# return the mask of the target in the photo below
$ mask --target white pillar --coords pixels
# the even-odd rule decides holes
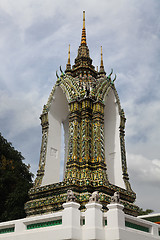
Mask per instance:
[[[151,233],[151,234],[157,237],[159,236],[159,228],[158,224],[152,224]]]
[[[64,209],[62,213],[62,223],[64,234],[64,239],[72,239],[77,240],[81,239],[81,235],[80,220],[80,210],[77,209],[80,207],[80,204],[79,204],[75,202],[68,202],[63,204]]]
[[[96,239],[103,239],[103,228],[102,230],[103,224],[103,214],[101,210],[102,206],[101,204],[94,202],[92,203],[90,203],[86,204],[86,209],[87,207],[85,214],[85,221],[84,238],[85,240]]]
[[[25,230],[26,230],[26,226],[24,222],[22,221],[24,220],[19,219],[21,220],[16,220],[15,223],[15,232],[21,232]]]
[[[125,219],[123,210],[124,206],[120,204],[116,203],[112,204],[107,205],[107,206],[109,210],[107,213],[107,224],[108,228],[125,228]]]
[[[124,206],[118,203],[115,203],[107,205],[108,209],[109,209],[107,213],[107,228],[105,230],[105,239],[115,240],[122,239],[124,238],[121,235],[121,234],[125,229],[125,216],[123,210]]]

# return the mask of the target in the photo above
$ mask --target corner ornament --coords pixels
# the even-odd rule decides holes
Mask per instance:
[[[115,192],[113,196],[111,198],[111,204],[120,203],[120,193],[119,192]]]
[[[67,202],[75,202],[76,199],[74,194],[72,190],[68,190],[67,193]]]
[[[93,203],[94,202],[99,203],[100,198],[99,195],[98,191],[95,191],[95,193],[94,191],[89,199],[89,203]]]

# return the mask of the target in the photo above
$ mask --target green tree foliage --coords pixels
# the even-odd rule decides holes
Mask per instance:
[[[144,210],[141,208],[139,208],[139,214],[137,215],[147,215],[154,212],[154,210],[148,209]]]
[[[5,221],[22,218],[26,216],[25,214],[24,207],[24,203],[28,201],[28,191],[32,186],[32,176],[33,176],[30,172],[28,167],[23,163],[24,157],[21,155],[22,154],[13,148],[11,143],[7,142],[7,140],[3,138],[1,134],[0,135],[0,222]]]

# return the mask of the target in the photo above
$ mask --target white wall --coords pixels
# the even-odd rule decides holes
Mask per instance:
[[[61,124],[64,123],[64,130],[66,138],[65,142],[67,141],[67,137],[68,125],[67,127],[68,122],[68,118],[69,112],[67,100],[61,88],[59,87],[58,87],[55,92],[53,98],[48,115],[49,127],[48,135],[47,150],[45,167],[45,171],[44,176],[42,182],[42,186],[59,182],[60,178],[60,169],[61,147],[62,143],[61,134],[62,127]],[[67,152],[67,147],[66,150]],[[66,161],[66,156],[65,159]]]
[[[0,239],[5,240],[65,240],[123,240],[160,240],[159,232],[160,230],[160,225],[128,215],[123,213],[123,205],[117,204],[118,203],[108,205],[109,211],[105,213],[101,211],[102,205],[94,202],[86,204],[86,212],[80,212],[79,208],[79,204],[75,202],[68,202],[63,204],[64,210],[54,213],[35,216],[8,222],[0,223],[0,230],[12,227],[15,227],[14,232],[0,234]],[[41,225],[41,227],[27,230],[27,225],[41,223],[62,219],[62,223],[59,225],[49,226],[45,227]],[[130,227],[126,227],[125,221],[129,222],[138,226],[148,227],[149,232],[145,232],[141,230],[137,230]],[[82,224],[82,219],[85,219],[85,225]],[[107,225],[105,225],[105,220],[107,220]]]
[[[63,170],[64,168],[63,173],[63,179],[64,177],[66,168],[66,164],[68,155],[68,148],[69,134],[69,118],[68,116],[64,122],[63,121],[64,135],[64,166]]]
[[[105,155],[107,167],[107,173],[110,184],[111,183],[123,188],[125,188],[125,186],[122,175],[122,167],[121,156],[120,139],[119,134],[120,118],[118,106],[113,90],[111,89],[109,93],[105,96],[105,102],[104,117],[105,123],[104,121],[105,137]]]

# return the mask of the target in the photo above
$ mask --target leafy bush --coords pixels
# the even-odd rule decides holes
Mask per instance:
[[[21,153],[14,149],[14,148],[11,143],[7,142],[7,140],[3,138],[1,134],[0,135],[0,222],[5,221],[22,218],[26,216],[25,214],[24,207],[24,203],[28,201],[28,191],[32,186],[32,178],[33,174],[29,171],[29,167],[25,164],[23,162],[24,158],[21,154]]]

